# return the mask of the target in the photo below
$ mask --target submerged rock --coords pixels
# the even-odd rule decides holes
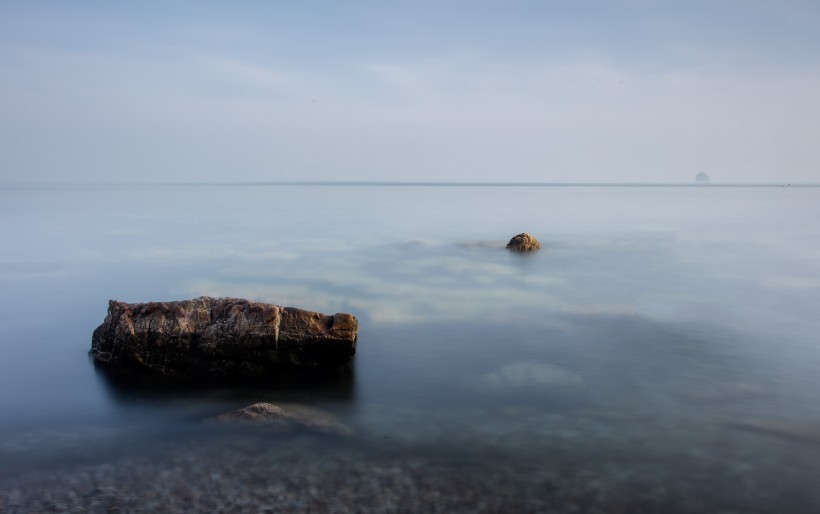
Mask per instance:
[[[286,409],[266,402],[259,402],[246,407],[217,416],[214,421],[225,424],[239,424],[255,426],[268,426],[282,431],[297,430],[306,430],[312,432],[334,435],[347,436],[352,435],[352,429],[340,422],[331,415],[320,410],[305,406],[298,405],[290,406]]]
[[[738,429],[777,437],[805,443],[820,444],[820,424],[804,422],[791,422],[778,419],[752,419],[748,420],[735,420],[728,423],[728,425]]]
[[[546,388],[550,389],[579,387],[583,385],[583,379],[575,373],[549,364],[523,361],[521,362],[513,362],[506,364],[499,369],[481,377],[480,384],[486,388],[502,390],[528,388]]]
[[[322,369],[338,367],[349,362],[355,353],[357,334],[357,320],[353,315],[341,313],[330,315],[242,299],[201,297],[196,299],[170,302],[128,303],[110,300],[105,321],[93,332],[91,352],[95,363],[125,377],[149,376],[177,379],[218,379],[271,378],[286,369]]]
[[[514,251],[527,252],[537,250],[541,248],[541,245],[535,237],[527,233],[522,233],[513,237],[506,246],[506,248]]]

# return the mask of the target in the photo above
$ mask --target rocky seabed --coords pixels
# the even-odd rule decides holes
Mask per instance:
[[[614,455],[601,455],[601,459],[570,463],[541,454],[526,458],[497,454],[485,448],[479,452],[444,455],[439,448],[386,443],[378,448],[354,439],[314,435],[272,436],[264,430],[249,433],[245,430],[186,441],[159,442],[118,457],[99,457],[98,462],[57,466],[17,473],[5,470],[0,478],[0,512],[119,513],[178,512],[247,513],[504,513],[509,512],[606,513],[817,512],[818,497],[798,475],[786,473],[775,476],[751,467],[731,470],[718,458],[682,459],[676,468],[666,461],[622,462]]]

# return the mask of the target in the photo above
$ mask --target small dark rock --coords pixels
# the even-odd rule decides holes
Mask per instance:
[[[229,412],[216,417],[216,421],[227,422],[242,422],[265,423],[276,423],[286,420],[287,416],[281,408],[275,405],[264,402],[259,402],[244,408]]]
[[[513,237],[506,246],[506,248],[514,251],[525,252],[534,251],[540,249],[541,245],[536,238],[527,233],[522,233]]]

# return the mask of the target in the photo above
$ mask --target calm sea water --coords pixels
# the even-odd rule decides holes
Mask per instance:
[[[336,449],[354,444],[358,456],[386,452],[397,458],[445,458],[454,470],[492,462],[511,462],[508,482],[526,481],[522,462],[553,473],[552,490],[529,491],[535,497],[560,498],[562,488],[603,488],[629,508],[633,499],[684,511],[696,495],[708,511],[809,511],[820,507],[820,340],[820,187],[579,187],[202,185],[168,186],[4,187],[0,194],[0,498],[6,485],[30,474],[135,458],[158,444],[201,437],[218,446],[222,440],[203,427],[202,419],[258,401],[297,403],[326,411],[356,430],[352,439],[307,444],[304,455],[319,460]],[[131,302],[179,300],[203,295],[235,296],[330,313],[351,312],[360,319],[360,334],[353,376],[336,382],[271,389],[227,387],[172,392],[117,388],[96,372],[87,355],[93,329],[103,320],[109,298]],[[508,238],[524,230],[537,236],[545,249],[520,256],[503,249]],[[252,435],[247,437],[245,452],[260,451]],[[643,498],[649,483],[655,497]],[[685,483],[685,494],[671,486]]]

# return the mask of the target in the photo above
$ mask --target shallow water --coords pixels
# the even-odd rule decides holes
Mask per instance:
[[[132,482],[162,486],[156,476],[202,467],[184,494],[174,488],[158,489],[157,500],[179,501],[193,494],[204,503],[170,504],[163,508],[252,511],[270,499],[275,511],[344,511],[344,502],[327,502],[345,486],[295,483],[293,496],[242,495],[222,508],[212,482],[266,481],[263,470],[287,461],[300,481],[328,469],[351,469],[380,492],[359,510],[440,511],[693,512],[703,511],[810,512],[820,508],[814,477],[820,476],[820,347],[817,340],[820,326],[820,188],[377,186],[163,186],[7,187],[0,190],[0,285],[0,506],[22,511],[46,490],[56,495],[52,507],[90,506],[92,492],[71,501],[70,491],[99,489],[102,475],[117,492],[105,497],[126,511],[149,507],[149,498],[126,494]],[[353,312],[361,322],[353,373],[326,383],[270,388],[228,387],[174,391],[117,387],[96,371],[87,357],[92,329],[102,321],[109,297],[130,302],[192,298],[201,295],[236,296],[326,312]],[[356,431],[352,438],[215,430],[203,419],[257,401],[297,403],[325,410]],[[503,250],[504,242],[521,230],[535,234],[545,249],[522,256]]]

